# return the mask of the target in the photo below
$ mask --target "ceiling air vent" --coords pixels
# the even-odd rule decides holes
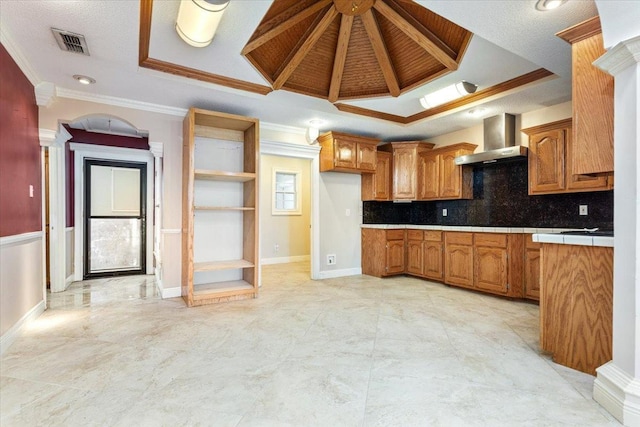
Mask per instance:
[[[89,52],[85,38],[83,35],[75,33],[54,28],[51,29],[58,44],[60,48],[64,51],[72,52],[87,55],[88,57]]]

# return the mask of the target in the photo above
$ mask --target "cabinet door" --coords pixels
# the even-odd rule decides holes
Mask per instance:
[[[550,192],[557,192],[565,189],[565,166],[564,162],[565,156],[565,141],[566,129],[558,129],[533,135],[530,135],[529,146],[530,151],[529,160],[529,194],[534,194]]]
[[[476,247],[474,256],[475,258],[475,287],[481,290],[489,291],[493,293],[506,294],[508,290],[507,261],[507,250],[502,248],[488,247]]]
[[[455,165],[455,157],[457,156],[457,152],[449,152],[440,155],[440,197],[442,198],[453,199],[460,198],[462,189],[461,184],[462,171],[461,166]]]
[[[437,199],[439,196],[439,156],[435,155],[421,154],[418,161],[418,199],[424,200],[425,199]]]
[[[364,171],[376,171],[377,164],[376,160],[377,156],[376,147],[375,145],[357,143],[357,169]]]
[[[405,255],[404,240],[391,240],[387,242],[386,251],[386,274],[394,274],[403,273],[405,270]]]
[[[423,275],[434,280],[442,280],[443,276],[443,264],[442,253],[443,245],[441,242],[425,241],[423,244]]]
[[[594,176],[584,175],[576,175],[572,174],[574,156],[572,155],[573,145],[573,138],[571,133],[571,129],[568,129],[566,136],[567,141],[566,144],[567,149],[566,168],[567,189],[570,190],[596,191],[601,190],[609,190],[607,175],[601,175]]]
[[[539,300],[540,298],[540,247],[527,247],[525,255],[525,298]],[[526,245],[530,246],[531,244]]]
[[[339,167],[357,169],[357,143],[353,141],[349,141],[344,139],[337,139],[334,141],[335,147],[335,167]]]
[[[473,287],[473,250],[472,246],[453,244],[447,244],[445,248],[445,283],[467,287]]]
[[[393,157],[393,199],[416,199],[416,150],[413,148],[394,148]]]
[[[376,162],[377,164],[376,171],[374,175],[374,196],[375,200],[391,200],[391,153],[383,152],[378,152]]]
[[[409,240],[407,246],[407,272],[419,275],[423,275],[423,242],[418,240]]]

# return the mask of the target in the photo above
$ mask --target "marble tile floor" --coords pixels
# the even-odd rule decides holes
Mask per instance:
[[[160,300],[151,276],[95,280],[73,283],[67,291],[49,296],[49,309],[27,328],[0,360],[0,426],[19,426],[449,426],[617,426],[621,425],[592,399],[593,377],[558,365],[538,351],[538,307],[533,304],[496,298],[409,277],[378,279],[364,275],[311,282],[306,263],[263,266],[263,286],[258,299],[187,309],[181,299]]]

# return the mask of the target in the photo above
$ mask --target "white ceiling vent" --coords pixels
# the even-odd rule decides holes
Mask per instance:
[[[77,53],[82,54],[89,56],[89,52],[87,44],[84,36],[80,34],[75,33],[54,28],[51,28],[55,38],[60,48],[65,51]]]

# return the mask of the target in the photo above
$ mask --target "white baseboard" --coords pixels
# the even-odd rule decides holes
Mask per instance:
[[[640,378],[635,378],[631,376],[617,366],[611,361],[602,366],[597,369],[597,376],[594,382],[593,398],[625,426],[636,427],[640,427]]]
[[[268,258],[261,258],[261,265],[281,264],[284,263],[301,262],[310,261],[310,255],[303,255],[299,256],[282,257]]]
[[[348,276],[361,275],[363,270],[360,268],[351,268],[349,269],[332,270],[326,271],[320,271],[319,276],[320,279],[326,279],[342,277]]]
[[[20,333],[20,330],[26,325],[41,315],[45,311],[46,305],[44,300],[38,303],[30,310],[17,322],[0,337],[0,355],[4,354],[7,349],[11,346]]]
[[[170,288],[163,288],[161,291],[161,295],[163,299],[180,297],[182,296],[182,292],[181,287],[172,287]]]

